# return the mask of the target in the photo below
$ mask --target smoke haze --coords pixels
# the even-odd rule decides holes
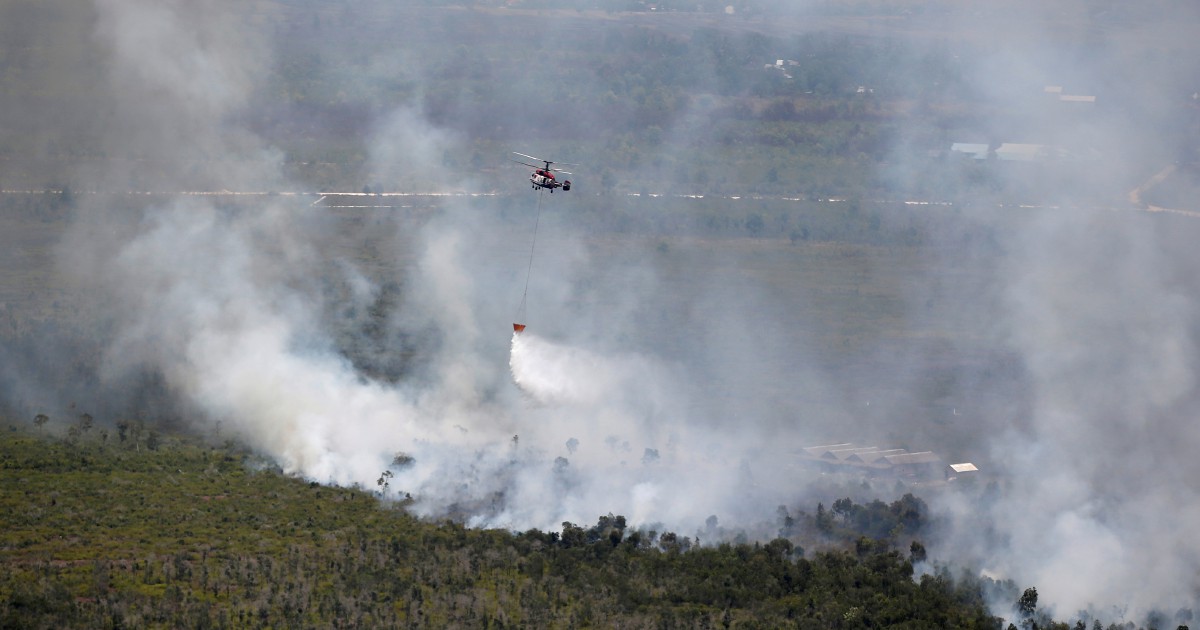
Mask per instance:
[[[311,19],[298,4],[97,0],[48,17],[19,2],[0,9],[2,21],[56,42],[29,48],[63,74],[34,80],[53,109],[5,91],[0,131],[33,128],[29,159],[45,163],[73,142],[91,152],[59,177],[81,192],[153,191],[149,199],[82,193],[66,233],[55,245],[55,270],[83,310],[81,325],[39,338],[43,366],[65,359],[81,339],[98,346],[100,373],[91,394],[49,386],[13,354],[0,371],[6,398],[23,408],[63,408],[66,396],[118,414],[139,375],[156,374],[187,424],[239,438],[305,479],[374,488],[383,470],[395,471],[389,496],[411,495],[418,514],[458,516],[475,526],[552,529],[607,513],[691,535],[711,516],[756,538],[772,538],[777,505],[810,509],[844,491],[796,466],[799,447],[840,442],[938,451],[949,460],[979,462],[1003,490],[988,498],[934,489],[925,497],[945,520],[930,554],[1034,586],[1059,616],[1114,603],[1134,615],[1195,605],[1200,550],[1189,529],[1200,521],[1197,371],[1199,224],[1185,213],[1145,213],[1127,194],[1187,152],[1196,135],[1195,8],[1158,2],[1143,15],[1121,3],[1028,4],[1021,20],[984,4],[883,3],[895,21],[824,15],[813,3],[788,3],[797,20],[629,17],[625,25],[591,30],[589,20],[617,20],[600,12],[558,16],[564,29],[547,31],[495,12],[439,8],[423,23],[407,10],[391,17],[383,5],[312,12],[312,22],[346,20],[380,40],[378,54],[348,62],[336,45],[309,52],[283,24]],[[942,202],[938,187],[977,163],[928,160],[951,143],[1052,145],[1070,155],[1052,168],[1017,164],[952,207],[915,206],[877,213],[884,234],[919,233],[920,254],[907,256],[885,247],[670,238],[705,225],[700,213],[650,213],[654,199],[604,196],[604,221],[625,217],[633,228],[592,235],[574,197],[546,192],[530,281],[529,330],[508,338],[523,285],[537,200],[522,169],[496,171],[508,155],[477,138],[492,133],[518,150],[590,164],[574,176],[579,195],[616,171],[617,192],[687,191],[688,186],[729,181],[704,148],[742,132],[717,97],[673,102],[642,86],[645,110],[591,97],[590,83],[623,81],[603,73],[573,81],[570,67],[528,70],[601,41],[618,47],[643,18],[664,41],[701,41],[713,26],[785,38],[831,26],[839,36],[916,42],[862,82],[921,85],[933,96],[901,107],[950,109],[940,130],[900,121],[882,138],[877,175],[921,202]],[[338,210],[274,191],[312,190],[348,178],[333,162],[358,164],[357,182],[407,193],[522,192],[528,196],[448,197],[415,209]],[[322,68],[357,69],[321,84],[339,89],[338,123],[314,131],[301,97],[290,109],[275,103],[291,59],[324,54]],[[621,149],[604,131],[646,117],[656,154],[639,165],[605,161]],[[294,164],[276,140],[292,132],[314,147],[338,134],[361,139],[349,154]],[[488,55],[491,25],[528,40],[528,57],[509,64]],[[1049,85],[1111,100],[1082,114],[1046,100]],[[696,85],[718,91],[724,57],[683,63]],[[451,94],[445,73],[477,73],[483,94]],[[87,103],[54,102],[63,78],[79,79]],[[355,100],[378,82],[395,82],[395,102]],[[836,210],[840,220],[870,224],[860,196]],[[235,202],[180,191],[262,192]],[[557,101],[532,103],[523,96],[548,82]],[[427,56],[420,47],[447,32],[459,35]],[[752,36],[741,53],[761,47],[768,64],[778,53]],[[6,188],[30,167],[6,164]],[[964,95],[944,106],[935,96],[951,89]]]

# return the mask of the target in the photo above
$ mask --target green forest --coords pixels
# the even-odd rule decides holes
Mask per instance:
[[[25,428],[10,424],[0,434],[0,473],[4,487],[0,535],[0,628],[534,627],[789,627],[812,628],[922,627],[994,628],[983,597],[997,595],[1016,601],[1015,586],[937,570],[914,578],[913,564],[925,558],[921,542],[897,546],[925,527],[924,503],[910,495],[894,503],[815,505],[813,515],[780,515],[781,537],[766,543],[701,544],[685,535],[627,527],[624,516],[600,516],[595,524],[562,523],[561,532],[474,530],[453,522],[424,522],[407,515],[401,502],[382,501],[368,489],[329,487],[284,475],[267,462],[231,444],[214,445],[130,423],[103,429],[84,413],[61,438],[50,434],[44,417]],[[805,550],[790,540],[814,536],[815,549]]]
[[[1037,590],[927,563],[920,537],[931,524],[923,501],[909,494],[890,504],[842,499],[793,516],[783,505],[776,516],[780,537],[768,542],[704,542],[679,533],[628,526],[623,515],[600,515],[594,524],[563,523],[559,531],[474,530],[454,521],[428,522],[407,515],[403,501],[381,500],[378,490],[324,486],[281,473],[273,464],[234,444],[158,430],[137,421],[102,427],[86,413],[69,422],[64,436],[44,414],[27,423],[7,422],[0,435],[0,628],[364,628],[368,627],[597,628],[1004,628],[987,604],[1011,602],[1010,616],[1024,628],[1102,630],[1168,627],[1168,615],[1153,616],[1145,626],[1081,618],[1073,624],[1055,621],[1037,607]],[[1173,618],[1188,621],[1191,612],[1180,610]]]

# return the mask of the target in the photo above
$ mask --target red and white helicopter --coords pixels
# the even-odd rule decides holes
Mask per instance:
[[[538,162],[543,162],[545,166],[539,166],[520,160],[512,160],[535,169],[529,178],[533,189],[549,189],[552,194],[557,187],[568,192],[571,188],[570,180],[559,181],[554,173],[560,173],[566,175],[573,174],[562,169],[550,167],[554,162],[516,152],[512,152],[516,155]],[[577,166],[573,164],[560,163],[570,166]]]

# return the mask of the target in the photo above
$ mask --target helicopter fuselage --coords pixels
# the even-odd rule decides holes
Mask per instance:
[[[561,188],[565,191],[570,191],[570,184],[569,180],[564,180],[563,182],[559,182],[551,171],[544,169],[537,169],[531,175],[531,185],[536,189],[549,189],[552,193],[555,188]]]

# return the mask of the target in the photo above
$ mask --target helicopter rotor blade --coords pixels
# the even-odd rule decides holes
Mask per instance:
[[[543,169],[555,172],[559,172],[570,175],[574,173],[559,168],[550,166],[556,164],[563,166],[581,166],[578,164],[552,161],[517,152],[511,152],[515,155],[537,162],[542,162],[543,166],[526,162],[520,160],[512,159],[512,161],[537,169]]]

